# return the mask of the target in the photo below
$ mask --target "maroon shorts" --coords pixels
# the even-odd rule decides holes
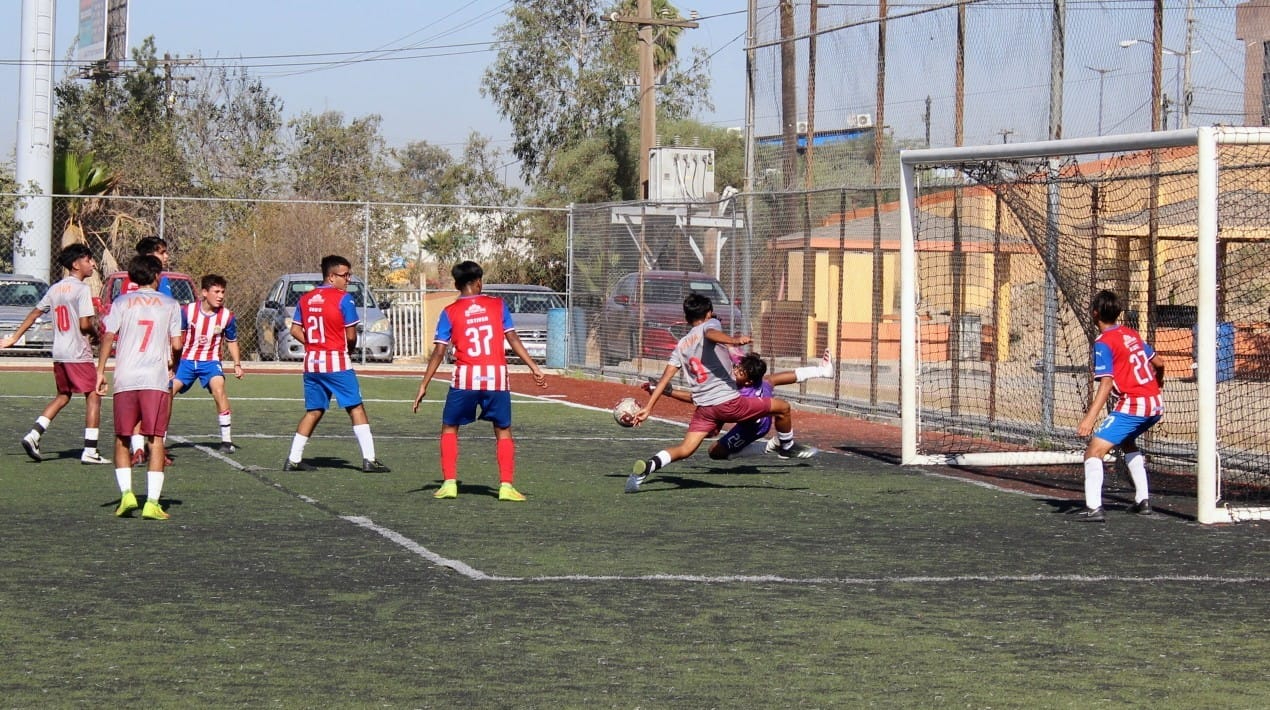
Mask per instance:
[[[145,389],[116,392],[113,396],[113,416],[116,436],[128,436],[132,434],[140,422],[140,435],[161,437],[165,436],[170,417],[172,397],[169,391]]]
[[[696,407],[688,428],[690,432],[710,433],[721,427],[722,424],[739,422],[757,418],[769,414],[771,407],[771,399],[753,397],[740,396],[718,405]]]
[[[66,394],[87,393],[95,391],[97,371],[95,363],[87,362],[53,362],[53,369],[57,394]]]

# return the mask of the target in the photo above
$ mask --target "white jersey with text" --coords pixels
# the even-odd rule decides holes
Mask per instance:
[[[115,392],[149,389],[167,391],[169,387],[169,374],[172,354],[171,339],[182,334],[180,306],[175,299],[151,289],[143,289],[118,296],[110,311],[102,320],[106,332],[115,334],[115,369],[113,386]]]
[[[740,396],[732,375],[732,360],[726,345],[708,341],[705,336],[707,330],[722,330],[721,322],[716,318],[711,318],[693,327],[678,343],[669,358],[669,364],[678,368],[688,383],[694,404],[698,406],[710,406],[725,403]]]
[[[54,325],[54,336],[51,355],[54,361],[68,363],[93,362],[94,358],[90,341],[80,329],[80,318],[91,317],[95,314],[90,287],[85,282],[72,276],[68,276],[51,286],[36,307],[48,314]]]

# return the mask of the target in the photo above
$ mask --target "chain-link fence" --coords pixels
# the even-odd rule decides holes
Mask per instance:
[[[448,269],[459,259],[474,258],[486,266],[486,283],[537,283],[564,294],[562,313],[545,325],[560,347],[547,363],[632,377],[659,374],[676,339],[686,331],[681,302],[690,290],[709,294],[724,325],[733,332],[750,334],[773,370],[802,366],[828,350],[841,363],[833,379],[805,383],[787,393],[794,398],[856,409],[896,413],[898,344],[897,253],[893,205],[894,189],[841,189],[805,192],[740,195],[718,202],[678,203],[641,202],[578,206],[565,210],[428,205],[174,198],[55,198],[53,258],[64,240],[84,240],[98,255],[103,277],[125,266],[141,236],[161,235],[170,246],[170,269],[198,279],[211,272],[229,279],[227,302],[238,318],[240,348],[247,359],[295,359],[301,351],[287,340],[285,318],[299,292],[316,284],[321,257],[333,253],[345,255],[371,293],[360,297],[365,328],[374,337],[392,334],[391,358],[427,358],[439,310],[455,296]]]

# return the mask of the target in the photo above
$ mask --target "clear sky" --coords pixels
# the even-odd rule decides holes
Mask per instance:
[[[286,117],[329,110],[340,111],[349,119],[376,113],[383,118],[382,131],[390,147],[421,140],[458,151],[472,130],[492,138],[505,153],[510,148],[509,131],[489,99],[479,96],[481,75],[495,55],[489,46],[511,3],[504,0],[373,0],[361,3],[344,0],[130,0],[129,46],[153,35],[159,55],[240,60],[282,100]],[[716,110],[699,118],[725,126],[741,126],[744,114],[744,34],[746,27],[746,0],[697,0],[674,3],[684,15],[695,8],[702,16],[700,29],[684,30],[680,55],[687,58],[696,45],[713,54],[711,72]],[[18,66],[22,1],[0,0],[0,64],[0,161],[12,161],[17,124]],[[65,58],[78,30],[78,0],[58,0],[55,31],[57,60]],[[384,54],[376,50],[418,48]]]

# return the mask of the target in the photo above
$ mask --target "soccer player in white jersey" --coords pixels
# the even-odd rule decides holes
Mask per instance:
[[[201,298],[197,301],[182,307],[182,324],[186,335],[185,342],[172,384],[172,395],[186,392],[196,380],[211,393],[216,409],[221,438],[219,449],[222,453],[234,453],[236,449],[231,436],[231,413],[221,361],[222,342],[228,350],[233,361],[234,376],[240,380],[243,376],[235,317],[232,311],[224,306],[227,283],[225,277],[215,274],[207,274],[201,280]]]
[[[678,341],[657,385],[653,390],[647,403],[633,418],[637,426],[647,419],[656,403],[676,373],[684,369],[695,410],[681,445],[660,451],[649,459],[636,461],[625,487],[627,494],[636,492],[649,475],[672,462],[691,456],[706,438],[725,424],[741,422],[771,415],[778,439],[777,456],[791,459],[796,451],[793,437],[791,407],[786,401],[772,397],[742,397],[732,373],[733,362],[728,347],[746,345],[752,341],[748,336],[731,336],[723,332],[721,322],[715,316],[710,298],[694,292],[684,299],[683,312],[691,330]]]
[[[116,299],[102,322],[105,331],[97,364],[97,392],[104,396],[109,388],[106,377],[106,368],[112,347],[116,349],[113,403],[116,440],[114,457],[117,481],[121,495],[115,514],[123,518],[139,507],[132,486],[131,458],[128,442],[137,426],[149,445],[146,500],[142,513],[143,519],[166,520],[170,516],[159,503],[164,482],[165,452],[164,440],[170,418],[172,397],[169,387],[170,367],[182,350],[184,341],[179,304],[176,300],[155,290],[162,268],[160,260],[152,255],[136,256],[129,265],[129,277],[140,288]]]
[[[12,335],[0,340],[0,349],[12,347],[40,316],[51,315],[54,325],[52,352],[54,377],[57,395],[45,408],[21,443],[30,458],[41,462],[40,438],[57,414],[70,402],[74,394],[83,393],[85,397],[85,418],[84,447],[80,458],[82,464],[105,464],[110,462],[98,453],[98,443],[101,399],[96,390],[92,341],[96,336],[91,288],[83,281],[97,268],[88,246],[77,243],[64,247],[57,260],[66,272],[65,277],[49,289]]]

